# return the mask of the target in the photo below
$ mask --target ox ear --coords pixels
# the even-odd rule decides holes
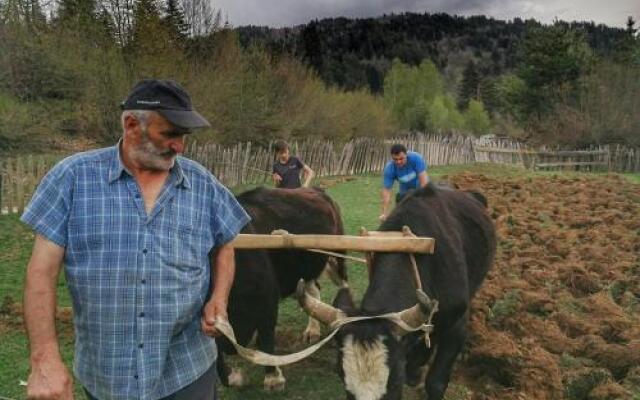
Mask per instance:
[[[304,280],[301,279],[298,283],[296,292],[296,296],[300,306],[302,307],[309,316],[316,319],[322,323],[330,326],[347,317],[344,312],[336,308],[310,296],[305,291],[305,287]]]

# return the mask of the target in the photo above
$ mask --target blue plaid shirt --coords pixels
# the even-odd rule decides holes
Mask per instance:
[[[209,250],[231,241],[250,219],[232,195],[203,166],[179,156],[151,213],[147,215],[139,186],[121,162],[117,145],[109,148],[77,154],[60,162],[43,179],[21,219],[38,233],[65,248],[65,273],[73,304],[75,331],[74,372],[81,384],[98,399],[158,399],[173,393],[191,383],[210,368],[217,354],[214,340],[202,333],[200,325],[201,311],[210,287]]]

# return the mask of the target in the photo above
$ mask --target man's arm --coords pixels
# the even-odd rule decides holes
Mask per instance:
[[[391,189],[383,188],[382,191],[381,195],[382,199],[382,210],[381,214],[378,218],[382,221],[386,220],[386,219],[388,215],[388,210],[391,198]]]
[[[303,167],[303,172],[304,180],[303,187],[309,187],[309,185],[311,181],[315,175],[315,173],[309,166],[305,164]]]
[[[229,294],[233,283],[235,272],[234,247],[229,243],[220,247],[211,257],[211,265],[213,277],[211,282],[213,294],[211,298],[204,306],[201,324],[204,333],[210,336],[217,336],[220,334],[215,327],[215,321],[218,316],[227,319],[227,307]]]
[[[271,176],[275,187],[279,187],[280,184],[282,180],[282,177],[277,173],[276,168],[276,163],[274,163],[272,167],[272,174]]]
[[[36,235],[35,243],[30,261],[27,268],[23,304],[25,325],[27,332],[30,348],[30,362],[31,372],[28,379],[27,394],[28,399],[73,399],[73,383],[72,378],[61,357],[55,329],[56,293],[56,286],[57,280],[64,255],[64,248],[46,239],[40,235]]]
[[[272,175],[272,179],[274,184],[274,186],[279,187],[280,183],[282,182],[282,178],[279,174],[274,172]]]
[[[427,171],[423,171],[418,175],[420,187],[423,187],[427,185],[429,181],[429,178],[427,173],[425,172]]]

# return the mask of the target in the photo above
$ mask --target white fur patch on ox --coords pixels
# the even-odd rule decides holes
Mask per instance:
[[[347,391],[354,395],[357,400],[377,400],[382,398],[386,392],[387,383],[389,376],[389,370],[387,362],[388,352],[386,347],[383,343],[383,339],[381,335],[374,342],[365,344],[353,341],[353,335],[348,335],[345,339],[342,349],[342,365],[344,373],[345,387]]]
[[[280,391],[284,390],[286,380],[283,375],[281,370],[279,367],[275,367],[275,371],[270,374],[266,374],[264,380],[264,389],[270,391]]]
[[[229,386],[234,387],[240,387],[244,385],[244,378],[243,373],[241,369],[232,368],[230,373],[228,377],[228,382]]]

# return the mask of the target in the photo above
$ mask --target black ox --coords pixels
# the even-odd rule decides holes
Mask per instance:
[[[421,380],[423,367],[431,359],[425,381],[426,399],[441,400],[448,385],[454,363],[462,348],[467,335],[467,323],[471,299],[482,283],[493,262],[496,249],[496,236],[494,226],[486,211],[486,198],[477,192],[465,192],[430,184],[402,200],[379,229],[383,231],[400,231],[406,224],[417,236],[435,237],[435,254],[415,256],[424,293],[439,302],[438,309],[433,319],[434,329],[431,335],[431,348],[425,347],[424,334],[402,332],[391,322],[384,320],[369,320],[345,325],[336,336],[339,350],[338,369],[346,390],[348,399],[367,400],[393,400],[401,398],[404,383],[415,385]],[[418,299],[415,282],[412,276],[413,268],[408,255],[396,253],[377,253],[373,259],[369,284],[359,309],[355,308],[348,289],[341,289],[335,299],[334,308],[302,294],[298,296],[304,308],[322,322],[330,324],[347,315],[377,315],[392,312],[419,310],[419,326],[429,315],[430,300]]]
[[[279,300],[294,293],[299,280],[304,280],[306,293],[313,298],[319,298],[320,293],[316,281],[329,261],[327,271],[334,282],[346,288],[346,274],[343,259],[330,258],[326,255],[304,251],[286,250],[236,250],[236,274],[229,298],[228,313],[229,321],[234,329],[237,341],[242,345],[247,345],[256,333],[256,345],[260,351],[274,354],[275,330],[277,321]],[[276,189],[258,188],[241,194],[236,198],[252,218],[251,222],[243,229],[242,233],[270,234],[275,230],[282,230],[296,234],[331,234],[342,235],[344,231],[338,206],[321,189]],[[216,340],[220,351],[217,363],[218,373],[224,385],[239,386],[243,384],[242,373],[237,370],[232,371],[225,363],[224,354],[234,354],[235,350],[225,337]],[[269,390],[278,390],[284,388],[285,380],[278,367],[266,367],[264,387]],[[317,320],[310,318],[309,324],[303,334],[303,340],[310,342],[320,337],[320,326]]]

